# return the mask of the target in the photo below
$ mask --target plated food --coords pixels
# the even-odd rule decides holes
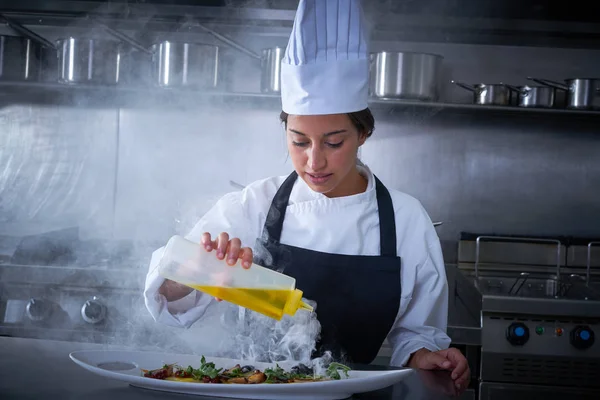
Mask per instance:
[[[242,366],[238,364],[228,369],[221,368],[217,369],[215,363],[209,362],[202,355],[200,365],[197,369],[192,366],[183,367],[177,364],[165,364],[161,368],[150,370],[142,369],[142,376],[154,379],[187,382],[221,384],[282,384],[310,382],[318,382],[330,380],[339,380],[348,377],[348,373],[351,369],[347,366],[336,362],[330,363],[323,374],[316,374],[314,369],[303,364],[299,364],[286,371],[277,364],[272,368],[267,368],[262,371],[250,365]]]

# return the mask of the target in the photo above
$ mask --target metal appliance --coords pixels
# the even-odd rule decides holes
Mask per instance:
[[[147,264],[136,255],[136,247],[126,242],[105,242],[93,240],[79,240],[76,227],[17,238],[0,237],[0,244],[4,244],[0,256],[0,336],[6,336],[95,343],[126,344],[133,342],[138,338],[152,338],[153,333],[144,309],[142,290]],[[151,254],[150,250],[140,249],[143,253]],[[11,248],[5,243],[13,243]]]
[[[600,248],[595,240],[577,240],[570,238],[550,238],[463,234],[459,242],[458,269],[472,284],[471,290],[462,291],[459,295],[464,297],[463,302],[471,307],[473,313],[479,313],[481,321],[480,399],[513,398],[532,396],[543,390],[546,398],[572,398],[573,394],[600,398],[600,297],[597,284],[600,272]],[[587,248],[585,266],[580,259],[582,247]]]

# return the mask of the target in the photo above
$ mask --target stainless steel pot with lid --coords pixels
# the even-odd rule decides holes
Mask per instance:
[[[577,78],[565,79],[565,84],[550,80],[529,77],[526,79],[551,87],[567,91],[567,103],[566,107],[570,109],[593,110],[600,110],[600,78]]]
[[[443,59],[442,55],[410,52],[388,52],[384,51],[370,54],[369,95],[378,98],[405,99],[427,101],[437,101],[439,97],[439,75]]]
[[[492,84],[486,84],[482,83],[473,85],[459,82],[452,80],[451,82],[462,88],[473,92],[473,103],[479,105],[490,105],[509,106],[511,99],[511,91],[504,83]]]

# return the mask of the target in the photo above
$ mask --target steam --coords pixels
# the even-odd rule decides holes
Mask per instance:
[[[312,354],[316,349],[316,344],[320,333],[321,327],[315,312],[307,312],[301,309],[293,316],[285,315],[280,322],[249,310],[245,310],[245,319],[241,329],[235,334],[232,348],[223,354],[230,358],[252,361],[265,362],[297,362],[306,364],[310,363]],[[305,300],[311,305],[316,309],[316,302]]]

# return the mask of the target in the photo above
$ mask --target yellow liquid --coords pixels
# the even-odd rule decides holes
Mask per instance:
[[[277,320],[281,320],[286,304],[292,293],[292,290],[257,289],[237,288],[233,288],[213,286],[201,286],[189,285],[190,287],[221,299],[252,310]],[[310,307],[301,302],[299,304],[300,308],[311,309]]]
[[[165,379],[167,380],[181,382],[189,382],[193,383],[194,382],[198,382],[198,381],[192,378],[171,377],[170,377],[166,378]]]

